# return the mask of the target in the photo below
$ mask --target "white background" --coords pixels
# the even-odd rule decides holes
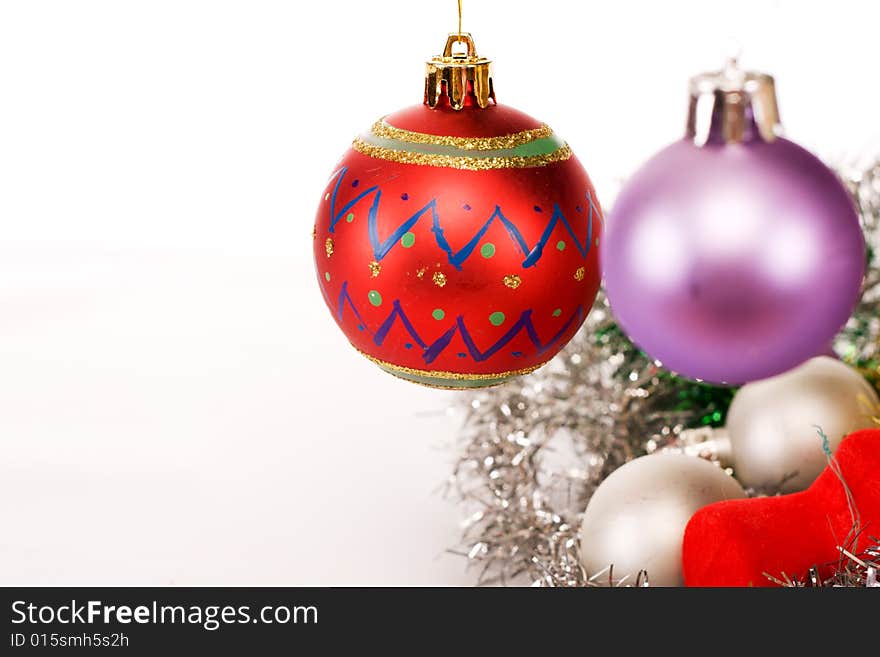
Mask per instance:
[[[354,2],[4,0],[0,5],[0,584],[469,584],[462,559],[444,553],[458,538],[459,511],[437,492],[448,475],[457,420],[444,414],[455,395],[412,386],[381,373],[351,350],[322,303],[312,270],[311,235],[314,211],[331,167],[355,134],[386,113],[421,100],[423,60],[437,52],[456,25],[455,0]],[[465,29],[473,32],[480,52],[495,58],[497,98],[546,121],[568,140],[592,175],[607,208],[620,181],[655,150],[682,134],[688,76],[715,67],[738,42],[744,65],[774,73],[787,134],[832,162],[866,151],[880,136],[876,49],[880,6],[875,0],[826,2],[718,2],[465,0]]]

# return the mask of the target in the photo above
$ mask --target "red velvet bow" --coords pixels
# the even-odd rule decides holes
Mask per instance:
[[[840,546],[855,552],[867,546],[869,536],[880,536],[880,429],[857,431],[844,439],[834,454],[842,475],[852,493],[854,503],[860,517],[862,531],[855,546],[845,544],[853,522],[844,486],[829,466],[806,491],[781,496],[724,501],[704,507],[691,518],[685,532],[683,546],[683,569],[686,586],[774,586],[765,573],[781,579],[782,574],[803,577],[813,565],[819,568],[820,575],[827,576],[841,557]]]

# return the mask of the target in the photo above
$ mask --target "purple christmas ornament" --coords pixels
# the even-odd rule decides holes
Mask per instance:
[[[627,182],[608,219],[602,254],[606,290],[615,316],[633,341],[664,366],[687,377],[718,383],[740,384],[781,373],[826,350],[831,339],[849,317],[858,300],[865,264],[865,243],[858,216],[849,195],[834,173],[812,154],[791,141],[777,137],[778,118],[772,77],[729,69],[723,73],[702,75],[692,80],[688,136],[659,152]]]

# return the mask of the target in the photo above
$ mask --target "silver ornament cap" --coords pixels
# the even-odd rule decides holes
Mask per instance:
[[[709,143],[738,143],[758,138],[771,143],[782,132],[776,95],[774,78],[768,74],[743,70],[739,67],[735,58],[731,58],[723,70],[704,73],[691,78],[689,85],[690,101],[686,136],[698,146],[703,146]]]

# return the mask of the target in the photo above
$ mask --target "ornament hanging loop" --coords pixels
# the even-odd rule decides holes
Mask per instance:
[[[467,106],[487,107],[495,98],[492,77],[491,60],[478,56],[472,36],[468,33],[453,33],[448,36],[442,55],[434,57],[426,63],[425,88],[424,102],[431,108],[447,105],[455,110],[460,110]],[[465,46],[459,50],[455,46]]]
[[[473,39],[470,34],[454,33],[456,34],[449,34],[447,40],[442,56],[444,59],[448,58],[466,60],[478,60],[475,45]],[[457,44],[463,44],[465,47],[465,52],[456,52],[454,46]]]

